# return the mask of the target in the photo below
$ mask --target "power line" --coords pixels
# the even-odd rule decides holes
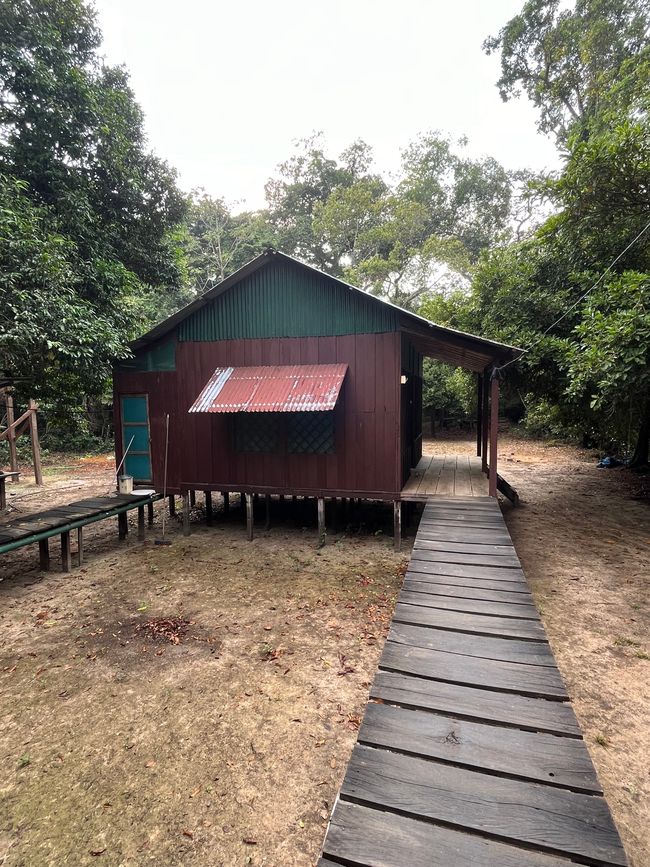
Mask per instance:
[[[539,344],[543,338],[573,310],[587,298],[597,287],[605,277],[634,244],[650,229],[650,220],[637,235],[611,263],[592,286],[569,307],[564,312],[561,316],[545,329],[542,333],[524,352],[529,352]],[[495,372],[500,372],[510,365],[519,360],[520,356],[494,369]]]

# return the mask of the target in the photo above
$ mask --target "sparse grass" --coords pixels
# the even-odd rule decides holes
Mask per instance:
[[[599,734],[595,736],[595,742],[601,746],[605,748],[609,747],[610,743],[608,738],[605,735]]]
[[[650,660],[650,654],[644,651],[640,650],[639,649],[636,653],[636,657],[639,659],[644,660]]]
[[[640,642],[630,638],[620,636],[614,639],[614,645],[624,647],[640,647]]]

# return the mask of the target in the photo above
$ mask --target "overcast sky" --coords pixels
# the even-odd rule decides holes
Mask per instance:
[[[359,136],[374,147],[377,168],[386,174],[398,170],[400,150],[420,132],[435,128],[456,137],[467,135],[471,156],[492,155],[509,168],[556,168],[558,161],[552,141],[536,132],[535,112],[525,99],[503,104],[495,86],[499,71],[498,57],[486,57],[480,45],[520,9],[524,0],[319,0],[241,0],[229,3],[206,0],[94,0],[104,37],[103,53],[110,64],[125,63],[137,98],[146,115],[146,127],[152,149],[178,169],[180,184],[186,190],[201,186],[213,195],[254,208],[264,206],[264,184],[278,163],[290,156],[294,140],[322,130],[334,156]]]

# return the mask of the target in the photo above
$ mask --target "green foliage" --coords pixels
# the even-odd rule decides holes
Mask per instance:
[[[630,433],[636,436],[635,464],[647,462],[650,431],[650,332],[649,328],[650,232],[645,230],[650,216],[648,193],[650,186],[650,49],[648,43],[650,20],[647,5],[630,0],[578,0],[574,10],[561,10],[557,0],[530,0],[497,36],[485,43],[489,51],[501,49],[502,76],[498,84],[505,100],[523,88],[540,111],[540,128],[555,131],[567,156],[562,174],[540,185],[559,211],[527,240],[489,253],[481,261],[474,283],[470,318],[494,336],[531,349],[514,370],[507,371],[511,388],[528,389],[526,424],[530,429],[557,435],[562,430],[625,443]]]
[[[186,221],[186,231],[183,243],[187,261],[189,285],[199,294],[211,288],[276,242],[276,236],[265,212],[247,212],[235,214],[223,199],[214,199],[202,190],[196,190],[192,195]]]
[[[595,410],[627,411],[636,399],[647,400],[650,396],[650,274],[626,271],[605,281],[586,301],[581,321],[575,329],[580,341],[573,344],[569,358],[570,395],[589,394],[591,406]]]
[[[475,390],[475,380],[471,373],[460,368],[453,368],[447,365],[428,358],[424,360],[423,379],[423,406],[426,412],[433,412],[439,417],[446,419],[451,419],[459,423],[466,422],[474,416],[476,403]]]
[[[638,91],[638,69],[649,63],[648,34],[650,19],[647,4],[641,0],[577,0],[573,9],[566,9],[560,0],[527,0],[520,13],[511,19],[496,36],[488,38],[483,45],[487,53],[500,52],[502,73],[497,85],[504,101],[518,97],[523,91],[539,111],[539,129],[544,132],[554,132],[563,147],[572,133],[580,133],[612,106],[612,97],[621,98],[627,106]]]
[[[0,315],[1,319],[0,366],[14,371],[23,394],[70,403],[71,395],[100,394],[106,389],[112,359],[127,354],[126,342],[164,312],[168,295],[182,295],[183,265],[178,253],[177,229],[185,210],[185,202],[175,185],[174,171],[146,150],[142,113],[135,102],[124,69],[104,66],[98,54],[100,38],[92,8],[78,0],[0,0]]]

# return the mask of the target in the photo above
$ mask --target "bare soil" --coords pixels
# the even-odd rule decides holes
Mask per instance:
[[[328,536],[325,548],[318,550],[313,508],[287,505],[266,533],[261,515],[254,542],[248,544],[237,506],[210,529],[198,521],[188,539],[172,521],[169,548],[152,544],[160,534],[160,506],[147,543],[119,542],[112,520],[89,526],[85,537],[87,564],[69,575],[39,572],[33,546],[1,557],[0,569],[0,863],[7,867],[51,865],[175,865],[305,867],[315,864],[331,808],[353,745],[409,551],[394,554],[390,534],[391,511],[377,504],[349,515],[345,532]],[[635,496],[639,484],[624,470],[597,470],[595,454],[503,436],[500,449],[500,472],[520,491],[522,507],[503,509],[633,867],[650,866],[650,623],[647,579],[650,572],[650,508]],[[7,518],[110,490],[114,479],[109,455],[82,460],[66,457],[47,469],[45,490],[26,480],[8,488],[13,512]],[[472,451],[471,440],[428,441],[428,453],[464,453]]]

